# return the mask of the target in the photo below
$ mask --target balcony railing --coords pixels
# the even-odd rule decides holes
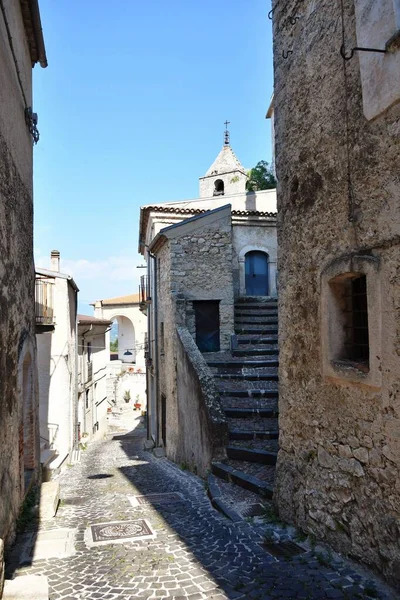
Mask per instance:
[[[36,277],[35,286],[35,313],[36,325],[40,327],[50,328],[54,328],[54,283],[48,279]]]
[[[92,362],[88,362],[87,365],[87,381],[91,381],[93,376],[93,364]]]

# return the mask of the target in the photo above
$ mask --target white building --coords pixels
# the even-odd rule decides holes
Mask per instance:
[[[36,268],[36,291],[37,317],[40,321],[41,333],[37,335],[37,347],[41,460],[42,464],[52,470],[64,464],[77,442],[77,354],[76,331],[77,301],[78,288],[72,277],[59,271],[60,253],[54,250],[51,254],[51,270]]]
[[[108,406],[106,381],[107,375],[107,365],[109,361],[109,353],[106,341],[106,337],[112,325],[111,321],[104,319],[98,319],[92,316],[78,315],[78,441],[84,443],[88,441],[102,438],[107,431],[107,410]]]
[[[118,356],[110,352],[110,331],[106,335],[106,345],[109,361],[107,365],[107,386],[108,402],[111,406],[116,405],[120,406],[125,404],[124,398],[129,394],[132,407],[136,403],[141,405],[141,411],[146,408],[146,381],[145,350],[147,327],[147,319],[140,310],[140,298],[138,294],[131,294],[125,296],[101,300],[94,302],[94,317],[116,322],[118,327]]]

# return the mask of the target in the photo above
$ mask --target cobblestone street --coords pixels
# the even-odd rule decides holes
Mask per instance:
[[[379,585],[366,579],[347,564],[334,558],[328,564],[311,550],[293,557],[277,560],[260,545],[263,539],[259,531],[249,522],[233,523],[212,508],[202,480],[164,459],[158,459],[143,450],[144,431],[141,425],[131,432],[111,434],[106,440],[92,444],[82,455],[81,462],[63,472],[59,479],[61,486],[61,503],[55,518],[41,524],[40,533],[47,530],[69,530],[74,540],[69,555],[34,559],[30,564],[18,565],[17,554],[21,563],[21,537],[8,567],[8,577],[30,574],[45,575],[49,582],[51,600],[93,599],[112,600],[122,599],[165,598],[200,600],[291,598],[300,599],[390,597]],[[156,494],[144,501],[133,497]],[[174,493],[174,497],[161,495]],[[108,523],[120,523],[114,527]]]

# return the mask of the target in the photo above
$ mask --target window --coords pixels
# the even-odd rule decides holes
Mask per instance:
[[[91,362],[91,342],[88,342],[87,345],[87,361],[90,362]]]
[[[85,408],[88,409],[89,407],[89,390],[86,390],[85,395]]]
[[[330,283],[333,294],[340,307],[339,309],[342,313],[341,317],[338,322],[338,327],[342,326],[343,330],[341,337],[342,342],[338,349],[337,356],[337,360],[350,361],[357,365],[360,368],[369,368],[369,345],[368,322],[367,284],[365,275],[357,275],[353,277],[338,278],[340,280],[333,279]]]
[[[223,180],[219,179],[214,182],[214,191],[213,195],[215,196],[220,195],[224,195],[224,184]]]
[[[380,280],[380,258],[370,255],[351,255],[335,261],[326,267],[321,275],[321,332],[323,373],[327,378],[345,382],[361,383],[376,388],[381,387],[381,340],[382,318]]]

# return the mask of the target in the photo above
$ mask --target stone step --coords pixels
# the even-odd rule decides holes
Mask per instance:
[[[268,409],[266,408],[274,409],[277,413],[278,409],[278,402],[277,397],[273,398],[257,397],[252,398],[248,397],[238,397],[222,396],[221,399],[222,406],[225,408],[236,408],[241,409],[245,408],[252,409]]]
[[[258,334],[238,334],[236,337],[237,343],[240,345],[247,344],[245,345],[252,344],[272,346],[278,351],[278,336],[275,334],[261,336]]]
[[[270,356],[274,356],[278,360],[278,354],[277,350],[272,348],[268,348],[268,346],[264,346],[258,347],[255,344],[250,346],[241,346],[233,350],[232,353],[234,357],[244,357],[242,358],[251,357],[261,357],[259,358]]]
[[[277,298],[272,297],[254,296],[247,296],[245,297],[241,297],[236,300],[235,305],[253,305],[257,306],[264,305],[273,305],[277,306],[278,301]]]
[[[49,589],[47,577],[40,575],[25,575],[19,576],[11,580],[5,580],[2,600],[49,600]]]
[[[265,431],[278,432],[278,417],[270,418],[266,418],[259,415],[255,415],[253,416],[232,418],[228,418],[228,428],[230,432],[234,432],[238,431],[243,432],[247,432],[252,439],[259,434],[263,434]]]
[[[40,493],[40,509],[40,521],[52,519],[56,515],[60,499],[60,484],[55,481],[49,481],[41,484]]]
[[[259,431],[255,430],[248,431],[244,429],[239,429],[235,430],[229,430],[229,439],[233,441],[240,440],[246,441],[251,440],[258,440],[256,439],[265,440],[278,440],[279,435],[279,431],[274,429],[268,430]]]
[[[252,316],[263,315],[267,316],[278,315],[278,311],[277,307],[273,306],[253,306],[253,307],[245,305],[235,305],[235,316]]]
[[[241,365],[237,363],[221,364],[217,366],[212,366],[209,364],[211,371],[214,375],[229,376],[239,375],[250,380],[252,375],[253,377],[259,375],[258,379],[263,379],[262,375],[277,374],[277,369],[279,362],[277,358],[272,358],[271,360],[259,361],[258,365],[251,364],[251,362],[245,363]]]
[[[217,386],[220,380],[227,380],[225,381],[233,380],[244,381],[248,382],[255,381],[278,381],[278,373],[276,368],[265,368],[260,370],[251,369],[252,373],[214,373],[213,375],[216,380]]]
[[[253,360],[250,358],[243,357],[242,359],[238,358],[233,358],[229,360],[219,361],[215,360],[207,361],[208,366],[213,369],[217,368],[219,371],[221,373],[227,370],[227,372],[232,372],[241,371],[242,369],[259,368],[263,368],[278,367],[279,362],[277,357],[267,358],[263,360]]]
[[[273,452],[268,451],[259,449],[250,449],[229,445],[227,448],[227,454],[228,458],[237,460],[253,462],[270,465],[275,465],[277,458],[277,454]]]
[[[250,325],[259,324],[261,325],[266,324],[266,325],[271,324],[278,325],[278,320],[277,316],[265,316],[251,315],[249,316],[235,316],[235,327],[238,328],[248,324]]]
[[[256,476],[248,471],[248,465],[253,464],[246,461],[232,461],[236,466],[232,466],[230,459],[224,462],[218,462],[212,463],[212,472],[215,476],[238,485],[265,497],[272,498],[273,492],[274,467],[267,465],[260,466],[255,463],[259,468]]]
[[[276,405],[276,407],[257,408],[245,407],[241,408],[231,407],[225,408],[223,409],[225,413],[228,418],[251,418],[255,416],[266,418],[278,418],[279,412]]]
[[[278,387],[276,383],[272,381],[269,386],[262,389],[249,387],[251,382],[236,382],[236,387],[228,387],[223,385],[224,382],[219,382],[218,389],[220,396],[228,396],[244,398],[244,397],[253,398],[259,397],[270,398],[274,398],[278,399]],[[239,386],[238,384],[243,384],[243,386]]]
[[[256,334],[261,336],[268,335],[278,335],[278,329],[276,325],[267,325],[261,326],[257,324],[253,325],[235,326],[235,332],[237,335],[244,334],[244,335],[249,334]]]
[[[229,443],[229,447],[255,451],[266,451],[275,455],[276,456],[279,450],[279,443],[277,439],[263,439],[255,438],[257,439],[245,440],[231,440]]]

